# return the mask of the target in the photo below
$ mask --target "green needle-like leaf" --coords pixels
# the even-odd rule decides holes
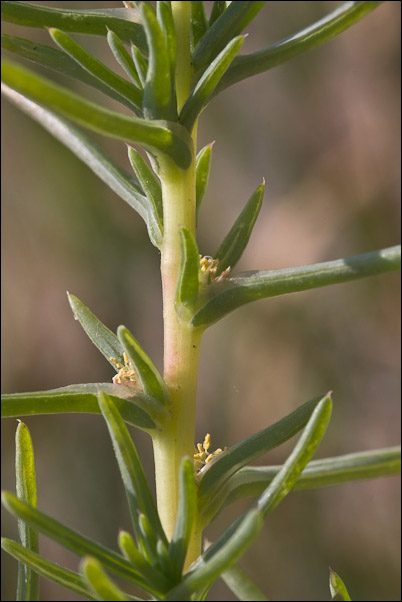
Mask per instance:
[[[223,317],[235,309],[247,303],[276,296],[354,280],[387,272],[399,270],[401,263],[401,246],[396,246],[385,249],[334,261],[278,270],[245,272],[236,277],[228,279],[224,282],[212,284],[200,299],[192,320],[193,326],[205,328]]]
[[[142,92],[134,85],[113,72],[100,61],[88,52],[72,38],[62,31],[54,28],[50,28],[49,33],[56,44],[83,68],[94,77],[95,77],[132,103],[133,107],[138,113],[142,113]]]
[[[146,80],[144,90],[143,107],[145,116],[149,119],[164,119],[174,121],[177,119],[177,112],[175,106],[175,100],[172,94],[172,88],[170,62],[170,58],[166,39],[153,10],[144,4],[140,9],[148,42],[149,52],[149,61]]]
[[[380,5],[383,1],[348,1],[338,7],[328,15],[315,23],[269,47],[250,54],[237,57],[222,79],[215,92],[216,94],[228,87],[242,80],[269,70],[295,57],[321,45],[344,31]],[[237,1],[231,4],[239,4]]]
[[[78,574],[55,563],[49,561],[39,555],[27,549],[16,542],[2,537],[1,544],[2,548],[9,554],[25,565],[30,567],[36,574],[46,578],[70,590],[87,599],[93,600],[97,599],[89,592],[80,574]]]
[[[80,81],[100,91],[128,107],[132,109],[132,103],[98,79],[82,68],[78,63],[65,53],[49,46],[5,34],[1,34],[1,44],[2,48],[10,52],[44,67],[49,68],[61,74]]]
[[[295,484],[294,489],[299,490],[336,485],[352,481],[390,475],[399,474],[401,470],[401,447],[393,447],[384,449],[362,452],[312,461],[308,464]],[[235,473],[219,490],[209,505],[211,512],[206,522],[211,522],[226,505],[246,497],[260,495],[279,472],[282,466],[261,466],[257,467],[247,466]]]
[[[330,577],[329,582],[330,586],[331,598],[334,601],[343,602],[341,601],[350,602],[351,600],[349,594],[343,581],[337,573],[330,568]]]
[[[210,64],[228,43],[241,33],[244,29],[254,18],[266,3],[265,1],[257,1],[253,2],[243,1],[237,1],[231,3],[227,8],[208,29],[195,48],[193,55],[193,63],[195,72],[199,71],[203,66]]]
[[[127,328],[123,326],[119,326],[117,333],[119,339],[127,354],[135,368],[138,377],[146,394],[158,400],[163,404],[167,404],[169,399],[168,392],[162,377],[155,365],[135,338]]]
[[[87,557],[81,561],[80,569],[89,588],[94,594],[98,600],[109,601],[128,601],[129,599],[109,578],[104,571],[102,566],[95,558]]]
[[[198,212],[206,192],[209,180],[210,170],[212,155],[212,150],[214,143],[213,141],[198,152],[196,160],[196,207]]]
[[[1,14],[2,20],[19,25],[38,28],[55,27],[67,32],[107,36],[107,26],[114,30],[124,42],[133,42],[143,50],[147,49],[146,40],[142,26],[138,22],[138,11],[126,11],[126,9],[76,10],[47,7],[24,2],[1,1]]]
[[[228,233],[214,256],[219,262],[217,275],[229,268],[233,269],[240,259],[248,243],[251,233],[259,214],[262,204],[265,186],[265,180],[258,188],[257,188],[248,201],[245,207]]]
[[[215,0],[213,4],[209,20],[209,26],[213,25],[213,24],[223,13],[226,9],[226,2],[223,0]]]
[[[206,106],[212,96],[215,89],[223,75],[226,71],[243,44],[245,37],[240,36],[230,41],[227,45],[218,55],[210,65],[200,79],[192,92],[185,102],[180,113],[180,121],[190,132],[196,120],[199,115]]]
[[[139,49],[139,48],[132,44],[131,47],[131,51],[133,60],[139,76],[142,87],[144,87],[146,80],[148,68],[148,63]]]
[[[2,61],[2,78],[4,83],[18,92],[73,121],[104,135],[125,141],[132,144],[139,144],[152,152],[159,151],[172,157],[179,167],[186,169],[191,163],[190,143],[185,129],[176,124],[169,124],[165,122],[148,121],[138,118],[126,116],[100,107],[96,104],[85,99],[61,86],[57,85],[33,72],[7,60]]]
[[[14,417],[43,414],[70,413],[91,413],[100,414],[97,398],[98,391],[104,391],[112,397],[123,418],[127,423],[144,430],[159,429],[168,416],[167,410],[157,401],[138,392],[138,387],[120,385],[109,383],[90,383],[92,384],[73,385],[46,391],[27,393],[4,394],[1,398],[1,417]]]
[[[175,27],[170,3],[165,1],[157,1],[157,18],[163,33],[165,37],[170,67],[172,92],[170,93],[174,94],[175,73],[177,49]]]
[[[199,286],[199,254],[197,244],[192,234],[188,228],[182,227],[180,230],[181,254],[181,262],[176,291],[176,302],[177,306],[187,302],[197,294]]]
[[[235,565],[233,565],[222,574],[221,577],[226,584],[239,600],[244,601],[264,602],[269,600],[249,578],[242,569]]]
[[[188,458],[184,458],[180,467],[179,486],[179,498],[176,522],[171,542],[169,548],[169,556],[173,563],[176,571],[178,579],[182,572],[186,556],[196,514],[197,494],[196,486],[194,476],[194,464],[192,460]]]
[[[83,536],[18,499],[12,494],[8,492],[2,492],[2,499],[3,504],[7,510],[17,517],[25,521],[42,533],[78,555],[83,556],[89,555],[99,560],[107,569],[124,578],[136,584],[143,589],[147,589],[143,579],[132,567],[129,562],[113,551],[88,538]]]
[[[98,398],[100,407],[103,415],[106,421],[126,491],[132,516],[133,524],[137,534],[140,535],[139,524],[139,512],[146,514],[154,532],[164,539],[166,538],[160,522],[159,516],[143,470],[142,465],[133,441],[123,420],[115,404],[113,399],[104,392],[100,392]]]
[[[18,499],[22,500],[34,507],[37,507],[37,497],[36,478],[33,447],[31,437],[27,426],[23,423],[19,422],[16,433],[16,491]],[[17,600],[24,601],[34,601],[39,600],[39,579],[37,574],[29,567],[23,563],[19,562],[18,569]],[[38,532],[22,520],[18,520],[18,527],[20,539],[23,547],[32,552],[39,553],[39,543]]]
[[[163,230],[163,216],[162,193],[160,181],[153,171],[148,165],[141,155],[136,149],[129,147],[128,152],[129,159],[132,167],[147,197],[152,205],[155,218],[162,233]]]
[[[124,365],[124,360],[123,356],[124,350],[116,335],[97,318],[81,300],[74,295],[67,293],[68,299],[75,318],[79,321],[82,327],[88,336],[98,349],[114,368],[117,373],[116,361],[111,361],[111,357]]]
[[[170,583],[167,578],[148,562],[138,549],[132,536],[128,533],[122,530],[119,534],[119,546],[123,554],[132,564],[137,571],[152,585],[156,587],[161,591],[166,591],[170,588]]]
[[[275,423],[229,448],[220,454],[199,473],[199,486],[198,491],[200,508],[202,512],[207,512],[207,503],[211,498],[214,492],[218,491],[227,480],[242,467],[291,438],[305,426],[322,397],[320,396],[305,403],[290,414]]]
[[[107,40],[110,48],[115,58],[122,68],[137,87],[141,88],[142,86],[136,67],[132,58],[124,46],[123,42],[120,39],[113,31],[109,29],[107,36]]]
[[[285,462],[281,469],[257,501],[257,506],[262,512],[264,517],[274,509],[290,491],[314,453],[324,434],[330,418],[332,410],[332,401],[329,393],[318,403],[311,416],[308,423],[294,449]]]
[[[65,120],[16,92],[2,83],[2,92],[19,108],[39,123],[57,139],[66,146],[121,198],[140,214],[147,225],[149,237],[154,246],[159,247],[162,241],[162,234],[149,201],[140,191],[139,185],[131,175],[118,165],[78,128]]]
[[[202,37],[206,32],[208,28],[208,19],[206,15],[204,3],[203,1],[191,1],[191,28],[192,48],[194,49],[197,44]]]

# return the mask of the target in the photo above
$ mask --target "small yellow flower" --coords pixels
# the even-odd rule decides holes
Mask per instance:
[[[132,364],[126,353],[124,351],[123,355],[124,361],[124,365],[118,360],[114,357],[111,357],[110,360],[119,371],[112,379],[114,384],[130,385],[137,382],[136,373]]]
[[[199,255],[200,262],[201,282],[204,284],[209,284],[214,281],[218,282],[223,280],[230,274],[231,268],[229,267],[224,270],[221,274],[217,276],[217,272],[219,264],[219,259],[215,259],[210,256],[205,256]]]
[[[220,447],[213,452],[209,454],[210,443],[211,445],[210,437],[210,433],[206,434],[203,444],[198,443],[196,448],[194,448],[194,455],[193,457],[196,470],[199,471],[215,457],[223,451]]]

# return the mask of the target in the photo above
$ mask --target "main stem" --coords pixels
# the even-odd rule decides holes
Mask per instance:
[[[161,432],[154,437],[154,447],[156,482],[158,509],[164,529],[169,539],[172,535],[177,515],[179,467],[183,457],[193,455],[195,431],[196,393],[197,388],[199,353],[201,333],[180,319],[175,308],[175,299],[176,287],[181,261],[181,251],[179,233],[180,226],[186,226],[195,236],[196,216],[195,173],[195,149],[193,149],[193,160],[188,170],[182,170],[170,159],[165,156],[159,158],[160,176],[162,188],[164,223],[164,233],[161,251],[161,269],[163,294],[164,344],[164,378],[170,393],[171,401],[171,419]],[[190,29],[190,2],[172,2],[177,41],[177,55],[176,84],[178,107],[182,105],[189,93],[191,76]],[[192,562],[201,552],[201,533],[196,524],[187,559],[187,564]]]

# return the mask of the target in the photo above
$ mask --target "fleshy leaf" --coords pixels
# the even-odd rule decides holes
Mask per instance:
[[[241,33],[248,24],[259,12],[266,2],[264,1],[247,2],[243,1],[237,1],[231,3],[228,7],[209,28],[199,42],[193,53],[193,60],[194,68],[196,72],[206,65],[210,64],[228,43]]]
[[[157,4],[157,18],[163,33],[165,37],[169,61],[170,66],[172,94],[174,94],[175,73],[177,49],[176,40],[176,34],[170,2],[160,1]]]
[[[214,143],[213,141],[198,152],[196,160],[196,207],[198,212],[206,192],[209,180],[210,170],[212,155],[212,150]]]
[[[242,80],[267,71],[295,57],[321,45],[347,29],[377,7],[382,4],[382,1],[348,1],[338,7],[328,15],[304,29],[266,48],[253,53],[236,58],[217,87],[216,94],[228,87]],[[239,4],[237,1],[231,4]]]
[[[176,292],[176,304],[179,305],[185,303],[191,299],[197,294],[199,285],[199,254],[196,242],[192,234],[188,228],[182,227],[180,230],[181,254],[181,262]]]
[[[354,280],[401,269],[401,246],[396,246],[347,258],[299,267],[267,271],[254,271],[241,273],[236,277],[227,279],[226,281],[213,284],[209,287],[204,296],[201,295],[192,320],[193,326],[205,328],[223,317],[235,309],[247,303],[276,296]]]
[[[214,256],[219,262],[217,275],[229,268],[233,269],[240,259],[248,243],[251,233],[259,214],[262,204],[265,186],[265,180],[258,188],[257,188],[248,201],[245,207],[228,233]]]
[[[95,558],[87,557],[82,560],[80,565],[80,569],[88,586],[98,600],[108,601],[112,600],[117,601],[128,601],[129,599],[109,578],[104,571],[102,566]]]
[[[240,36],[230,41],[224,49],[217,56],[203,74],[192,92],[185,102],[181,110],[179,119],[181,124],[191,131],[198,116],[208,103],[217,85],[243,44],[245,37]]]
[[[38,28],[51,27],[58,27],[67,32],[107,36],[107,26],[113,29],[124,42],[133,42],[143,50],[147,49],[146,40],[142,26],[138,22],[138,11],[129,11],[122,9],[79,10],[61,9],[23,2],[1,1],[1,14],[2,20],[19,25]]]
[[[107,424],[110,435],[127,495],[131,512],[134,527],[138,536],[140,535],[139,520],[138,513],[142,512],[147,515],[153,530],[162,538],[166,538],[161,524],[158,513],[144,473],[142,465],[135,446],[121,415],[115,404],[113,399],[104,392],[100,392],[98,398],[100,408]]]
[[[146,586],[143,579],[132,567],[130,563],[121,556],[113,551],[65,526],[22,501],[12,494],[8,492],[2,492],[2,501],[5,508],[15,516],[25,521],[42,533],[78,555],[83,556],[89,555],[99,560],[107,569],[120,576],[136,584],[146,590]]]
[[[188,458],[184,458],[180,466],[179,485],[179,498],[176,522],[171,542],[169,548],[169,556],[175,567],[177,577],[179,578],[182,572],[192,531],[193,524],[196,514],[197,493],[194,475],[194,464],[192,460]]]
[[[100,390],[104,391],[110,395],[127,423],[143,430],[149,430],[161,427],[161,423],[166,420],[167,412],[160,402],[140,393],[137,387],[120,385],[109,383],[90,383],[92,384],[71,385],[46,391],[6,394],[1,395],[1,411],[2,417],[14,417],[43,414],[70,413],[90,413],[101,414],[97,401],[97,395]]]
[[[39,575],[48,579],[72,591],[85,598],[92,600],[97,600],[88,590],[80,574],[78,574],[55,563],[49,561],[39,555],[27,549],[16,542],[6,538],[2,538],[1,543],[2,548],[9,554],[25,565],[28,566]]]
[[[146,60],[139,49],[139,48],[132,44],[131,47],[131,51],[133,60],[139,76],[142,87],[144,87],[146,81],[148,66],[148,64]]]
[[[142,86],[136,67],[132,58],[127,51],[123,43],[117,35],[113,31],[109,29],[107,35],[107,40],[110,48],[116,60],[132,81],[137,87],[141,88]]]
[[[190,144],[187,131],[178,124],[158,121],[149,121],[134,117],[129,117],[101,107],[29,70],[7,60],[3,59],[2,64],[2,78],[5,84],[22,94],[71,120],[103,135],[123,140],[129,143],[138,144],[153,152],[158,151],[169,155],[179,167],[185,169],[191,164],[191,155]]]
[[[120,342],[115,334],[99,320],[79,298],[67,292],[69,302],[74,315],[75,319],[79,321],[82,327],[88,336],[98,349],[114,368],[117,372],[116,362],[110,360],[113,358],[123,364],[124,360],[123,356],[124,350]]]
[[[138,549],[132,536],[128,532],[122,531],[119,534],[119,546],[123,554],[132,564],[139,573],[147,580],[149,584],[157,588],[161,591],[167,591],[169,588],[169,582],[166,577],[147,561]]]
[[[191,1],[191,25],[192,47],[195,48],[199,41],[208,29],[208,21],[205,10],[204,1]]]
[[[84,69],[94,77],[98,79],[107,86],[118,93],[127,100],[132,103],[133,108],[140,114],[142,111],[142,92],[134,85],[118,75],[108,68],[100,61],[87,51],[71,37],[64,32],[54,28],[50,28],[49,32],[54,42]]]
[[[149,61],[146,80],[144,88],[143,108],[145,116],[149,119],[165,119],[175,121],[177,118],[177,112],[175,108],[175,100],[172,94],[172,88],[170,64],[170,59],[165,36],[161,29],[153,10],[147,6],[144,5],[140,8],[148,43],[149,51]]]
[[[121,198],[131,206],[143,219],[147,225],[149,237],[154,246],[159,247],[162,241],[162,234],[148,199],[141,193],[139,185],[131,175],[118,165],[78,128],[67,121],[8,87],[2,84],[2,90],[6,97],[27,114],[41,124],[45,129],[66,146],[80,159],[106,184]]]
[[[132,110],[132,103],[86,71],[75,61],[65,53],[46,45],[1,33],[1,44],[2,48],[10,52],[44,67],[49,68],[61,74],[80,81],[100,91],[128,107]]]
[[[308,401],[288,415],[277,422],[234,445],[220,454],[200,471],[198,480],[199,484],[198,492],[200,508],[207,510],[206,502],[210,499],[214,492],[218,491],[227,480],[242,467],[291,438],[306,425],[322,396]]]
[[[214,0],[209,20],[209,26],[213,25],[214,22],[222,15],[226,8],[226,2],[223,0]]]
[[[22,500],[34,507],[37,507],[37,497],[36,478],[33,447],[31,437],[27,426],[23,423],[19,422],[16,433],[16,491],[18,499]],[[18,562],[18,571],[17,600],[26,601],[32,601],[39,600],[39,579],[37,574],[29,567],[23,563]],[[30,552],[35,553],[39,553],[39,541],[38,532],[22,520],[18,520],[18,527],[20,539],[22,546]]]
[[[127,354],[135,368],[138,377],[146,394],[158,400],[163,404],[167,404],[169,399],[168,392],[162,377],[154,364],[139,343],[128,329],[123,326],[119,326],[117,333],[119,339]]]
[[[337,573],[330,568],[330,577],[329,582],[330,586],[331,598],[334,601],[338,601],[343,602],[341,601],[350,602],[351,600],[349,594],[343,581]]]
[[[221,577],[226,584],[239,600],[244,601],[264,602],[269,600],[251,580],[242,569],[235,565],[234,565],[222,573]]]
[[[128,152],[129,159],[132,167],[147,197],[152,205],[152,209],[161,232],[163,231],[163,210],[161,185],[159,180],[153,171],[148,165],[141,155],[136,149],[129,147]]]

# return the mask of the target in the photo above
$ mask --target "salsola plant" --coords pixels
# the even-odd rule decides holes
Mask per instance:
[[[74,385],[47,391],[3,395],[1,416],[10,417],[38,414],[84,412],[104,415],[127,495],[133,532],[119,532],[120,555],[38,511],[32,443],[26,424],[18,424],[16,439],[17,496],[3,492],[3,504],[18,520],[21,544],[4,538],[2,547],[19,561],[18,600],[39,600],[38,574],[92,600],[204,600],[215,580],[222,576],[241,600],[267,599],[235,564],[257,537],[266,518],[293,488],[306,488],[395,473],[400,467],[400,449],[392,448],[310,461],[326,430],[332,407],[331,393],[317,395],[274,424],[222,451],[211,448],[209,435],[194,449],[197,374],[201,341],[204,331],[237,307],[259,300],[397,270],[400,266],[399,246],[323,263],[272,271],[235,272],[235,268],[248,242],[262,204],[265,182],[258,185],[217,250],[210,256],[201,256],[197,244],[197,217],[208,185],[212,143],[197,151],[198,117],[213,97],[233,84],[279,65],[333,38],[377,7],[381,2],[346,2],[312,26],[256,53],[239,54],[245,40],[244,32],[267,2],[213,2],[209,17],[203,2],[123,2],[123,8],[74,10],[3,1],[2,19],[18,25],[49,29],[50,46],[3,34],[2,45],[8,52],[90,85],[125,106],[124,113],[107,109],[7,58],[2,65],[3,91],[7,98],[58,138],[144,219],[151,243],[160,251],[163,295],[164,366],[162,375],[135,336],[123,325],[114,334],[74,294],[68,294],[72,312],[91,340],[117,372],[112,382]],[[203,550],[202,531],[230,502],[252,494],[255,502],[214,542]],[[126,423],[145,431],[152,438],[155,466],[156,504]],[[68,570],[39,555],[38,533],[46,535],[80,556],[79,573]],[[127,143],[131,173],[114,163],[81,127]],[[70,34],[102,35],[126,78],[107,67]],[[283,465],[254,468],[249,463],[301,432],[299,440]],[[340,577],[331,570],[330,581],[332,599],[350,599]],[[146,599],[128,594],[113,579],[113,575],[126,579]]]

